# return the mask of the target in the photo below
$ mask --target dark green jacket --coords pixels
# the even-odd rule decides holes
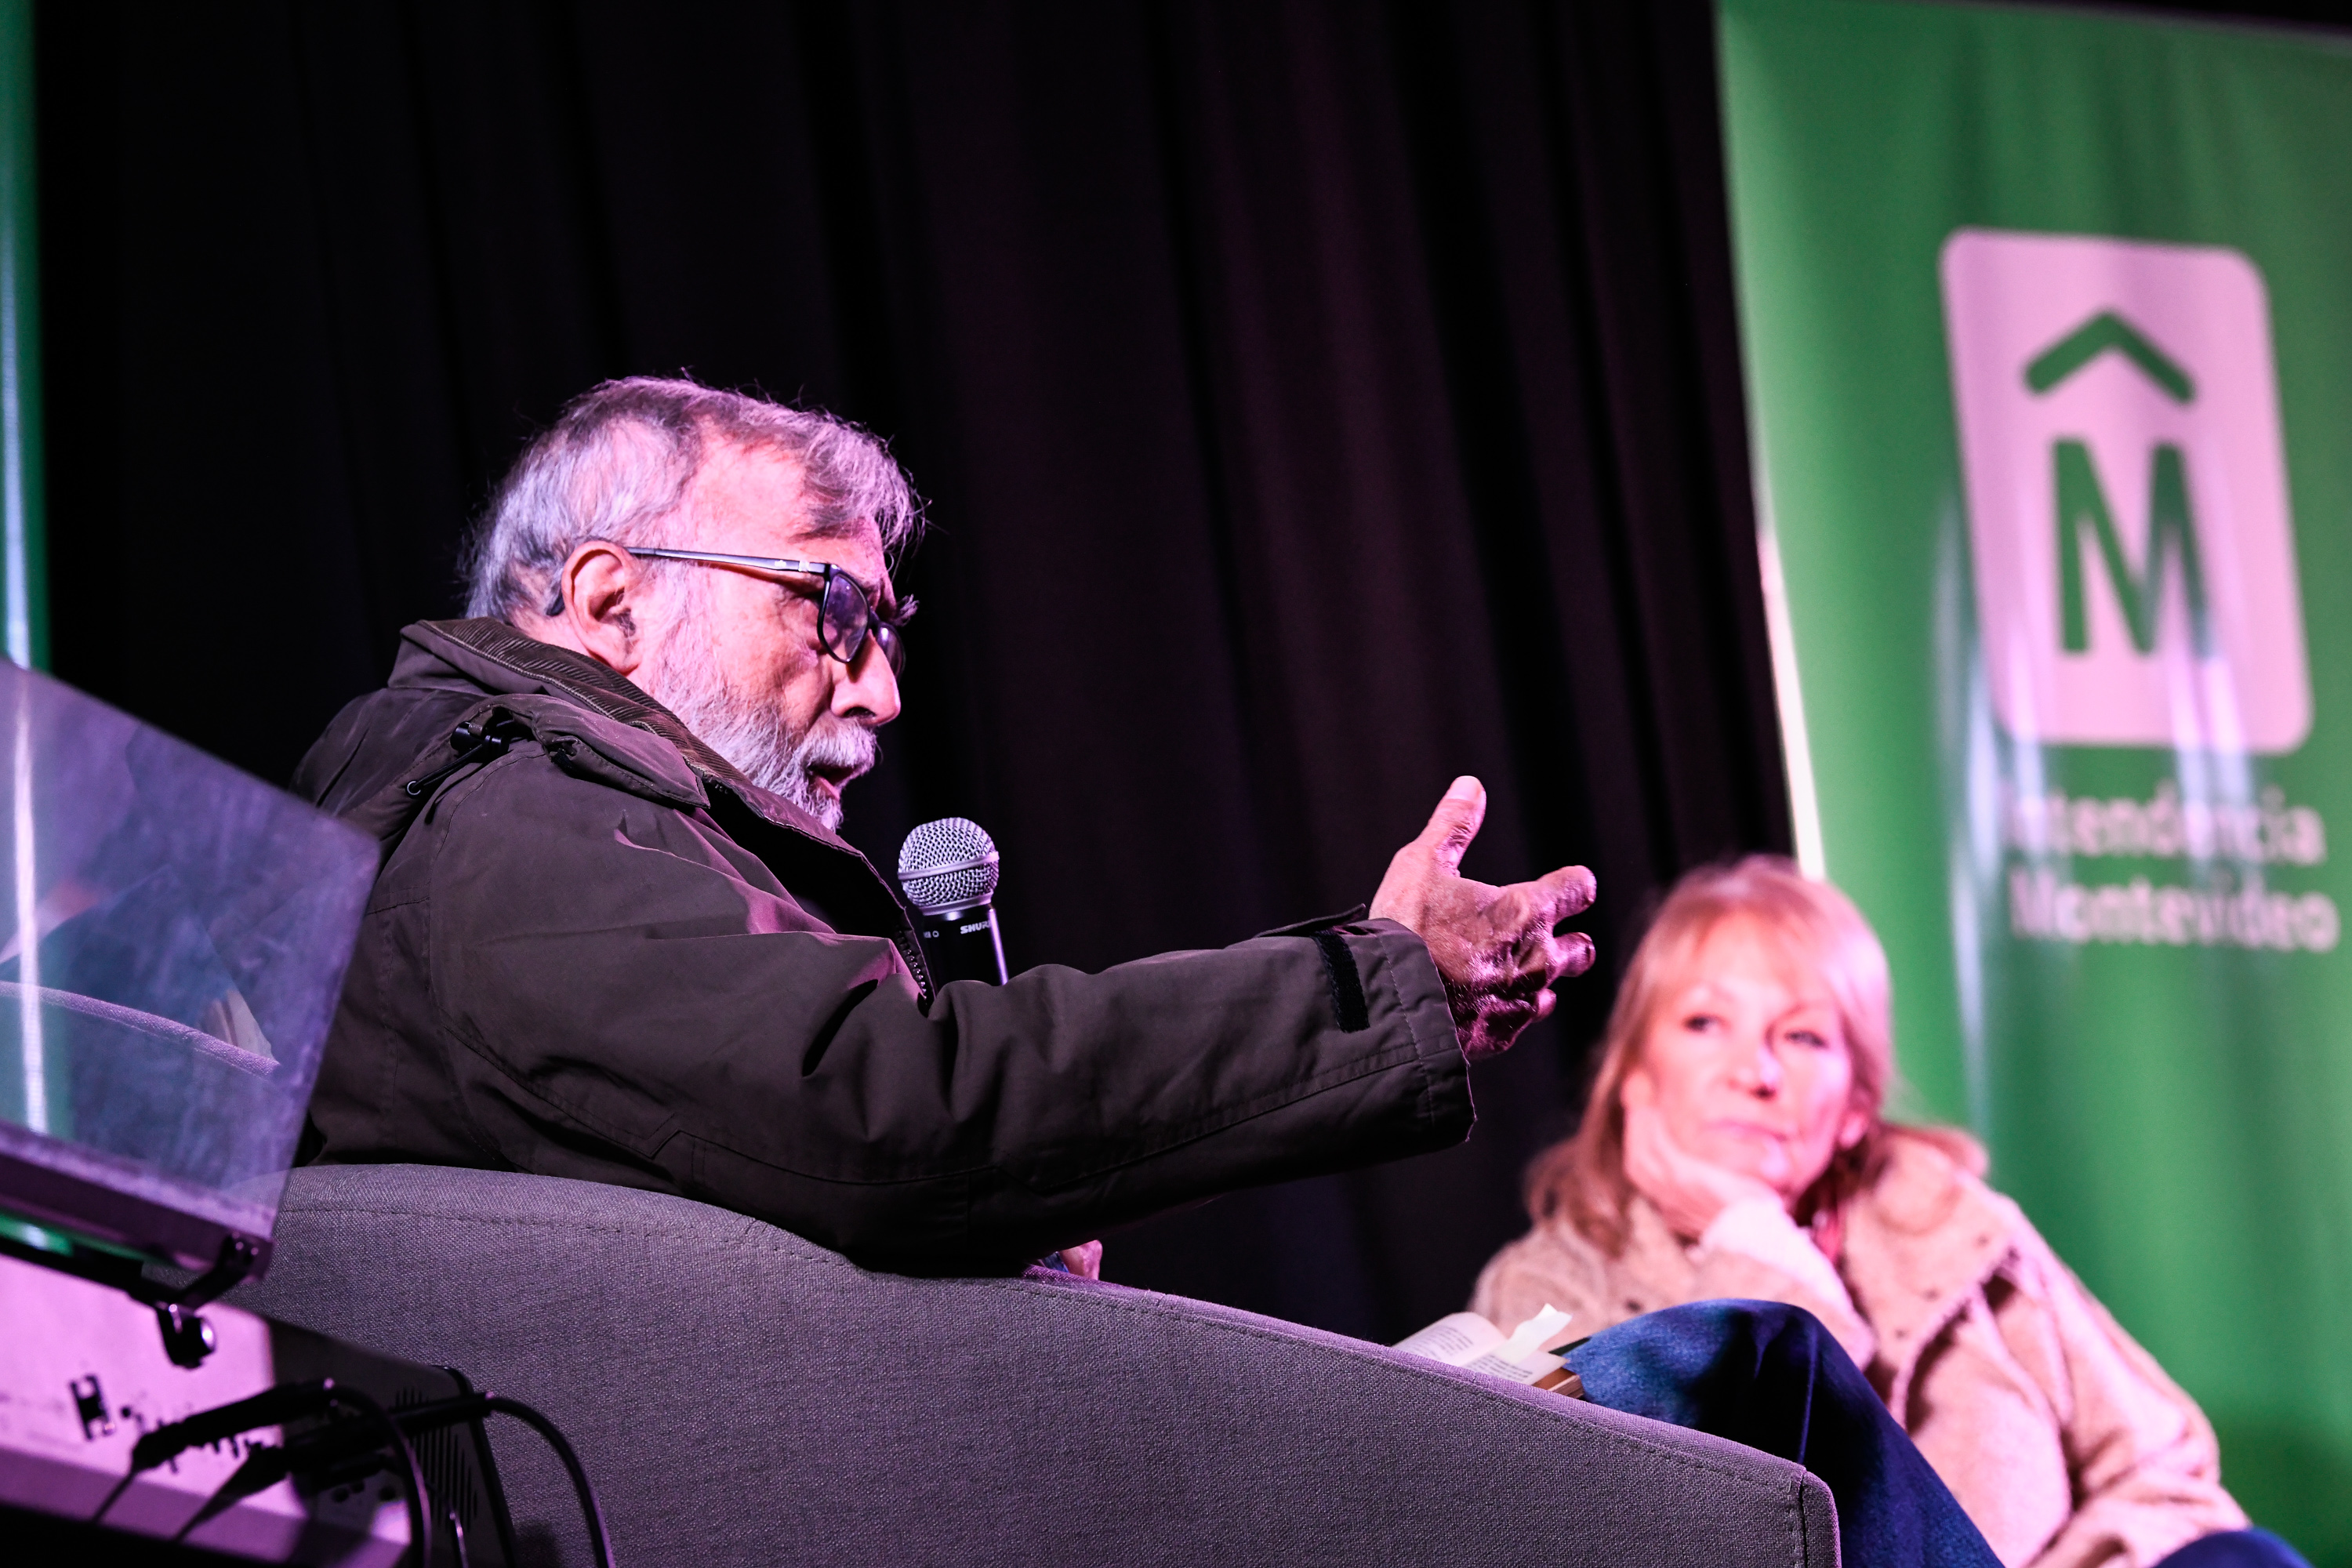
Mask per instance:
[[[867,1262],[921,1271],[995,1269],[1221,1192],[1434,1150],[1464,1139],[1473,1120],[1466,1074],[1437,973],[1419,939],[1390,921],[1267,935],[1219,951],[1163,955],[1091,974],[1044,965],[997,987],[961,981],[931,996],[907,911],[870,862],[805,814],[750,783],[628,681],[590,660],[485,619],[411,626],[389,686],[348,706],[302,763],[297,790],[376,835],[387,847],[312,1101],[311,1158],[335,1162],[417,1162],[533,1172],[677,1193],[769,1220]],[[508,742],[459,754],[451,737],[503,720]]]

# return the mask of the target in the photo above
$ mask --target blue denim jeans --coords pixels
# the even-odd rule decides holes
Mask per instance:
[[[1713,1300],[1654,1311],[1601,1331],[1565,1357],[1593,1402],[1612,1409],[1709,1433],[1793,1460],[1821,1478],[1836,1500],[1843,1560],[1862,1568],[2000,1568],[1998,1558],[1848,1356],[1815,1317],[1800,1308],[1757,1300]]]
[[[1991,1549],[1843,1349],[1811,1313],[1785,1304],[1751,1300],[1713,1300],[1656,1311],[1603,1330],[1565,1357],[1594,1404],[1702,1431],[1791,1459],[1822,1479],[1837,1502],[1843,1560],[1858,1568],[2000,1568]],[[2168,1557],[2158,1568],[2308,1568],[2290,1547],[2267,1532],[2248,1531],[2205,1537]]]
[[[2284,1540],[2265,1531],[2249,1530],[2217,1533],[2194,1541],[2161,1560],[2156,1568],[2309,1568],[2309,1564]]]

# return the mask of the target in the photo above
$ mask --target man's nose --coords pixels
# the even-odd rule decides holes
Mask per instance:
[[[878,638],[869,637],[835,683],[831,710],[835,716],[845,719],[861,719],[877,726],[887,724],[899,714],[901,704],[897,677]]]

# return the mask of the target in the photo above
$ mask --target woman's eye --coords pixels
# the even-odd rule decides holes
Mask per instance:
[[[1788,1032],[1785,1037],[1794,1043],[1818,1049],[1826,1049],[1828,1043],[1826,1037],[1820,1032],[1810,1029],[1799,1028]]]
[[[1694,1033],[1708,1033],[1721,1026],[1719,1018],[1710,1015],[1694,1015],[1685,1018],[1684,1026],[1686,1031]]]

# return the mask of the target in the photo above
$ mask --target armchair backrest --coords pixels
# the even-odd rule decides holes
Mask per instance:
[[[1426,1363],[1379,1347],[1212,1305],[1059,1276],[928,1280],[874,1273],[770,1225],[672,1196],[530,1175],[414,1166],[325,1167],[297,1171],[285,1197],[270,1274],[233,1297],[240,1305],[414,1360],[458,1367],[479,1384],[538,1405],[570,1435],[600,1490],[621,1562],[706,1568],[730,1563],[1418,1563],[1829,1565],[1837,1563],[1835,1512],[1823,1484],[1796,1466],[1734,1444]],[[490,1433],[520,1527],[551,1561],[587,1561],[568,1486],[527,1431],[501,1426]]]

